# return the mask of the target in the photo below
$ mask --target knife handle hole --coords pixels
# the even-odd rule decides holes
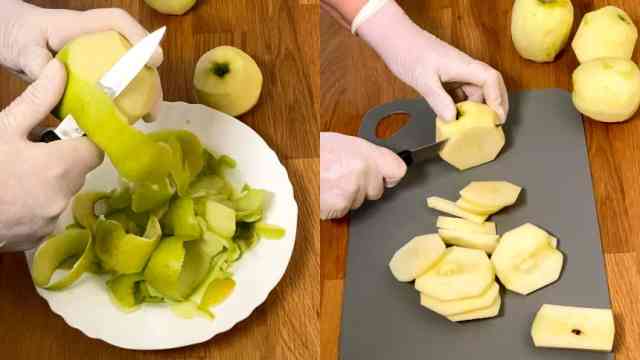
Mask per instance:
[[[409,122],[410,117],[408,113],[398,112],[387,116],[379,121],[376,127],[375,134],[378,139],[386,139],[392,137],[396,133]]]

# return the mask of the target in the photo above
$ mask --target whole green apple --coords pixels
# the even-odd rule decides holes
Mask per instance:
[[[261,93],[263,78],[262,74],[257,64],[248,54],[237,48],[230,46],[219,46],[202,55],[197,64],[194,75],[194,82],[195,92],[198,102],[233,116],[241,115],[251,109],[257,102]]]
[[[146,4],[162,14],[173,15],[182,15],[194,6],[197,0],[145,0]]]
[[[524,58],[537,62],[551,62],[566,44],[573,24],[573,7],[570,0],[516,0],[512,8],[511,29],[512,40],[517,51]]]
[[[572,47],[580,63],[604,57],[630,59],[632,55],[638,35],[637,29],[630,17],[622,10],[614,6],[607,6],[600,9],[588,13],[583,17],[572,43]]]
[[[640,105],[640,71],[635,63],[628,59],[610,58],[601,58],[581,64],[572,74],[573,88],[572,98],[575,106],[582,113],[596,120],[604,122],[620,122],[628,119],[635,113]]]

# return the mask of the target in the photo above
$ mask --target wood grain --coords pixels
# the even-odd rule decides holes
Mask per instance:
[[[634,118],[622,124],[608,125],[585,119],[585,129],[602,241],[614,311],[617,319],[618,335],[615,348],[617,359],[640,359],[638,291],[640,273],[638,269],[640,245],[636,235],[640,229],[640,189],[637,183],[640,173],[640,115],[636,114]],[[490,64],[501,72],[510,90],[558,87],[570,90],[571,73],[577,64],[574,54],[568,46],[552,64],[535,64],[519,57],[512,45],[509,31],[512,0],[491,1],[445,0],[415,1],[398,1],[414,20],[426,29],[472,56]],[[321,73],[321,130],[355,134],[364,113],[372,107],[394,99],[417,97],[417,93],[394,77],[375,53],[323,12],[320,19],[321,37],[320,69]],[[348,219],[321,223],[321,279],[322,283],[321,306],[321,333],[322,359],[337,359],[345,262],[347,254]],[[614,4],[627,11],[636,24],[640,23],[640,9],[634,0],[609,1],[573,0],[575,11],[574,32],[583,14],[606,4]],[[637,46],[633,60],[639,60]]]
[[[195,102],[192,91],[192,77],[196,61],[206,50],[221,45],[233,45],[241,48],[255,58],[264,74],[265,84],[259,105],[240,119],[256,130],[276,151],[290,174],[300,210],[297,238],[294,253],[284,278],[263,304],[247,319],[209,342],[185,348],[165,351],[138,352],[123,350],[85,336],[52,313],[44,300],[35,292],[22,254],[0,254],[0,358],[5,359],[225,359],[251,360],[268,359],[319,359],[319,335],[320,288],[318,284],[320,268],[319,218],[319,151],[318,140],[319,118],[319,7],[317,1],[277,0],[202,0],[186,15],[178,17],[161,15],[137,0],[50,0],[37,0],[33,4],[53,8],[88,9],[102,7],[122,7],[150,30],[167,24],[169,30],[163,43],[165,61],[160,68],[165,100]],[[25,84],[4,70],[0,70],[0,108],[5,106],[24,90]]]

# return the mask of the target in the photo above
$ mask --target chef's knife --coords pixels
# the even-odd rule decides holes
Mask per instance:
[[[147,36],[136,44],[121,57],[111,69],[106,72],[98,82],[98,84],[107,95],[114,99],[124,90],[143,68],[150,59],[164,36],[167,27],[162,27]],[[79,137],[84,135],[84,133],[70,113],[55,129],[45,129],[40,135],[40,142],[49,142],[64,139]]]

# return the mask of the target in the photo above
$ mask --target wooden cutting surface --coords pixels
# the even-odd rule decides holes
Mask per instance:
[[[609,285],[616,319],[616,339],[615,350],[618,360],[640,360],[640,264],[640,184],[640,114],[633,118],[622,124],[608,125],[585,119],[586,135]],[[577,63],[573,51],[567,47],[552,64],[536,64],[520,58],[513,47],[510,37],[510,16],[513,0],[480,1],[460,0],[398,1],[412,18],[426,29],[455,46],[501,71],[510,90],[557,87],[571,90],[571,74]],[[418,97],[418,94],[392,75],[380,59],[365,43],[342,28],[327,13],[322,12],[320,17],[321,51],[320,59],[321,83],[321,130],[356,134],[363,114],[372,107],[394,99]],[[322,360],[335,360],[338,356],[341,310],[348,236],[348,219],[321,223],[321,334]],[[572,0],[575,10],[574,32],[583,14],[606,4],[614,4],[627,11],[636,24],[640,24],[640,9],[636,1],[604,1]],[[403,120],[396,118],[383,125],[380,134],[390,135]],[[637,46],[633,60],[639,60]]]
[[[318,121],[319,99],[319,8],[317,0],[202,0],[186,15],[178,17],[161,15],[137,0],[102,1],[41,0],[33,2],[40,6],[55,8],[86,9],[112,6],[124,8],[150,30],[167,24],[169,30],[163,43],[165,61],[160,68],[165,100],[195,102],[192,92],[192,76],[196,61],[207,50],[220,45],[232,45],[242,49],[255,58],[265,77],[262,97],[257,107],[240,119],[259,132],[280,157],[289,172],[300,209],[296,244],[291,262],[283,279],[264,304],[231,330],[206,343],[175,350],[140,352],[122,350],[99,340],[88,338],[51,312],[45,301],[38,296],[33,286],[22,254],[0,254],[0,359],[236,359],[240,360],[265,359],[319,359],[320,249],[318,210],[319,196],[318,174],[319,170]],[[0,107],[4,107],[23,91],[25,85],[6,71],[0,69]]]

